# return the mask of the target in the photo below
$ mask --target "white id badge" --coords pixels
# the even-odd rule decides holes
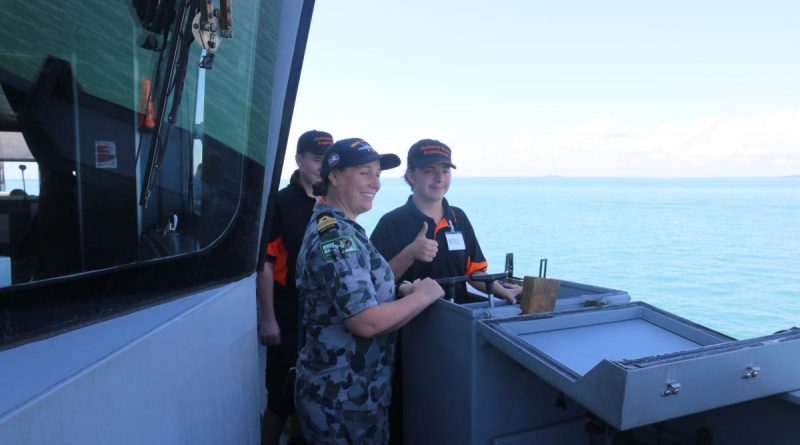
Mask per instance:
[[[465,250],[465,243],[462,232],[457,231],[449,231],[445,233],[449,251]]]

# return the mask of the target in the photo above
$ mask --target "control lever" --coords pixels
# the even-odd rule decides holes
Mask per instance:
[[[500,272],[502,273],[474,275],[474,273],[469,279],[472,281],[482,282],[486,283],[486,293],[488,297],[489,303],[489,308],[494,308],[494,304],[492,296],[493,290],[494,281],[504,279],[509,276],[507,272]]]
[[[504,284],[521,284],[523,279],[519,277],[514,276],[514,253],[506,253],[505,262],[505,267],[506,279],[504,280]]]
[[[505,267],[504,269],[507,276],[509,278],[513,277],[514,261],[514,254],[512,253],[506,253],[505,262]]]
[[[465,282],[469,279],[467,276],[455,276],[453,277],[447,277],[434,280],[447,290],[446,291],[445,298],[451,302],[455,302],[455,285]]]

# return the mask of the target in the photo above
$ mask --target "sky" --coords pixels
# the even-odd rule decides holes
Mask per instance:
[[[721,177],[800,175],[800,1],[580,1],[502,0],[488,1],[458,0],[383,2],[360,0],[316,0],[295,109],[283,176],[294,170],[294,145],[301,132],[314,128],[331,132],[335,138],[363,137],[380,152],[394,152],[404,160],[409,146],[421,138],[435,138],[451,146],[458,176],[687,177]]]

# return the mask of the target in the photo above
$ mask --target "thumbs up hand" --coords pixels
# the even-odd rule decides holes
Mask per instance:
[[[415,239],[407,246],[414,260],[426,262],[432,262],[438,251],[438,242],[427,238],[426,236],[428,228],[427,222],[423,222],[422,228]]]

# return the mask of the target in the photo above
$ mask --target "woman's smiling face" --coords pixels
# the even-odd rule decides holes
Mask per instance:
[[[327,198],[330,203],[342,209],[349,218],[354,220],[359,215],[371,209],[374,198],[381,186],[380,180],[381,170],[380,164],[377,160],[365,164],[332,171],[329,175],[330,184]]]

